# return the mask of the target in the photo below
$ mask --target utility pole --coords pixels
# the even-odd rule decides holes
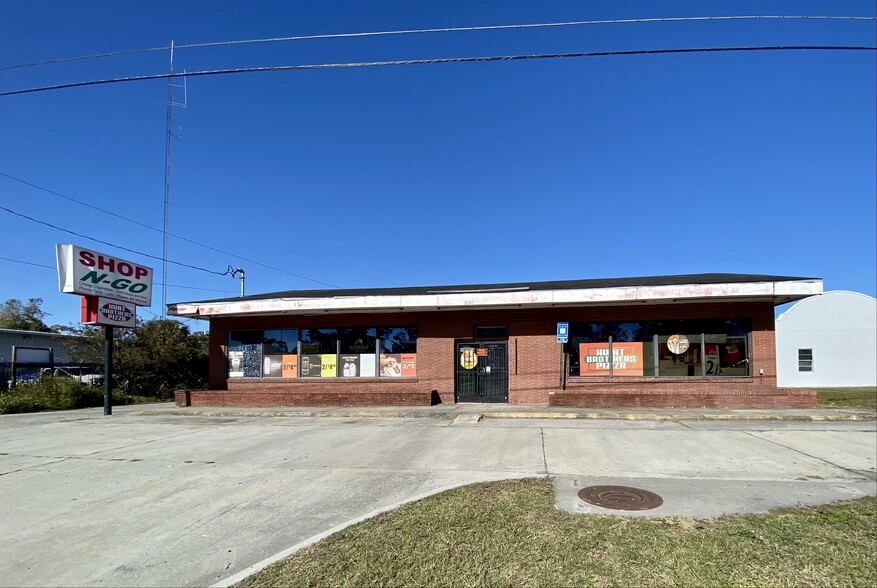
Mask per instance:
[[[169,201],[170,185],[170,165],[171,143],[172,106],[173,94],[172,77],[169,77],[167,86],[166,129],[166,140],[165,165],[163,235],[162,266],[162,310],[161,314],[162,318],[166,318],[167,300],[168,234]],[[170,47],[170,52],[169,73],[173,75],[173,62],[174,44],[172,39]]]
[[[169,73],[167,91],[166,124],[165,176],[164,189],[163,247],[162,254],[162,318],[166,318],[167,307],[168,242],[169,210],[171,149],[172,127],[173,120],[172,115],[174,106],[186,108],[187,104],[186,78],[183,77],[184,98],[182,103],[174,102],[174,87],[172,74],[174,73],[174,43],[172,39],[170,46]]]

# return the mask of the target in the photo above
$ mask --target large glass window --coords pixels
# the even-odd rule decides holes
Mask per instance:
[[[262,363],[262,347],[264,332],[260,330],[248,330],[244,331],[230,331],[228,339],[228,371],[229,377],[261,377]]]
[[[379,375],[386,377],[416,377],[417,357],[416,353],[417,341],[417,329],[412,327],[393,327],[391,328],[381,328],[377,330],[380,343],[379,370]]]
[[[752,323],[746,319],[695,320],[612,323],[573,323],[570,328],[569,359],[569,372],[570,376],[589,377],[657,376],[672,377],[747,376],[751,374],[749,367],[749,336]]]
[[[417,328],[413,327],[354,327],[347,328],[240,330],[228,330],[228,366],[227,373],[229,378],[297,378],[374,377],[416,377]]]
[[[298,376],[298,329],[286,329],[282,330],[265,330],[262,349],[262,377],[284,377],[289,378]]]
[[[377,348],[375,328],[344,328],[338,330],[340,353],[339,357],[340,377],[376,377],[376,352]]]
[[[228,331],[228,377],[297,377],[297,363],[298,331],[293,329],[282,330],[250,330]]]
[[[301,350],[300,373],[302,378],[332,378],[337,377],[338,339],[337,329],[302,329],[301,334]]]
[[[650,323],[629,322],[625,323],[605,323],[573,324],[570,331],[569,355],[570,363],[570,374],[584,377],[605,376],[648,376],[655,375],[654,345],[654,325]]]

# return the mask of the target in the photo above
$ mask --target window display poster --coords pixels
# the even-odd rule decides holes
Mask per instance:
[[[716,344],[705,343],[704,347],[705,371],[706,375],[718,375],[720,370],[719,346]]]
[[[298,356],[294,354],[284,354],[281,356],[282,360],[282,378],[294,378],[298,377]]]
[[[340,360],[342,368],[341,373],[341,377],[359,377],[361,374],[361,362],[359,354],[354,354],[352,355],[341,355],[341,360]]]
[[[341,377],[375,377],[375,353],[368,353],[366,354],[343,354],[340,359],[341,373]]]
[[[243,365],[244,377],[258,377],[261,375],[262,365],[261,357],[262,353],[262,347],[261,343],[254,343],[240,346],[243,353]]]
[[[673,355],[673,363],[676,365],[696,365],[700,363],[699,359],[700,355],[700,347],[690,347],[684,352]]]
[[[320,355],[302,355],[301,360],[301,377],[308,377],[313,378],[322,376],[322,363]]]
[[[401,354],[401,365],[402,377],[416,377],[416,354]]]
[[[380,354],[380,376],[387,377],[416,377],[416,354]]]
[[[580,365],[580,376],[607,376],[611,375],[618,376],[643,376],[643,342],[613,343],[611,358],[609,342],[602,342],[598,343],[579,343]]]
[[[320,375],[322,378],[333,377],[337,377],[337,355],[333,354],[324,354],[319,356],[321,361]]]
[[[725,345],[722,345],[720,350],[721,354],[721,363],[722,367],[734,367],[740,364],[745,357],[744,353],[745,349],[744,345],[736,340],[729,338]]]
[[[401,354],[380,354],[380,376],[387,377],[402,377],[401,360]]]
[[[262,377],[282,377],[283,356],[278,354],[276,355],[265,355],[263,358],[263,362]]]
[[[228,351],[229,369],[229,377],[243,377],[244,373],[243,368],[244,354],[242,350]]]
[[[376,357],[374,353],[360,354],[360,364],[359,377],[376,377]]]

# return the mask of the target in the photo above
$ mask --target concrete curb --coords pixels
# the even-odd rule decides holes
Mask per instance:
[[[288,558],[297,552],[310,546],[353,525],[363,522],[385,513],[395,510],[404,505],[422,500],[444,492],[476,483],[538,477],[545,477],[546,475],[512,474],[508,476],[489,476],[478,482],[464,482],[451,484],[410,497],[352,519],[313,536],[244,569],[212,585],[208,588],[227,588],[242,581],[248,577],[261,571],[273,564]]]
[[[426,411],[378,411],[345,410],[334,407],[322,410],[299,410],[253,409],[238,410],[206,409],[144,410],[133,413],[139,416],[192,416],[232,418],[236,417],[337,418],[364,418],[387,419],[432,418],[452,421],[462,415],[478,415],[484,419],[541,419],[592,420],[667,421],[790,421],[813,422],[864,422],[877,421],[877,413],[859,412],[828,412],[816,413],[804,411],[799,413],[745,412],[700,412],[693,410],[668,413],[635,413],[608,411],[604,412],[553,412],[541,410],[525,411],[467,411],[445,410],[432,412]]]

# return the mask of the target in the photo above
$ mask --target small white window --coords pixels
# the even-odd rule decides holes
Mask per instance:
[[[810,349],[798,349],[798,372],[813,372],[813,352],[812,348]]]

